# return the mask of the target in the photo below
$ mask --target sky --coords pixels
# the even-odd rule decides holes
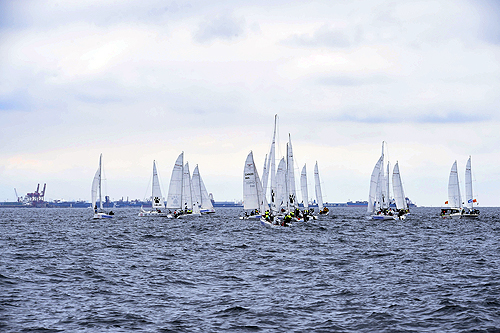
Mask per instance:
[[[474,192],[480,206],[500,206],[500,3],[486,0],[420,1],[251,1],[168,1],[152,0],[132,1],[92,0],[86,1],[0,0],[0,201],[15,200],[14,187],[20,195],[35,191],[37,184],[47,183],[46,200],[90,200],[90,186],[102,152],[107,194],[113,199],[144,199],[151,194],[152,161],[156,160],[163,190],[166,194],[174,161],[183,150],[192,170],[197,163],[204,182],[216,201],[242,199],[243,166],[247,155],[252,150],[260,174],[272,140],[274,115],[278,114],[279,152],[282,156],[290,133],[294,151],[297,176],[305,163],[308,171],[309,197],[313,196],[313,167],[318,162],[325,202],[367,201],[371,171],[380,156],[382,141],[386,142],[391,166],[398,161],[405,194],[419,206],[442,206],[447,198],[448,174],[456,159],[463,194],[465,163],[471,155]]]

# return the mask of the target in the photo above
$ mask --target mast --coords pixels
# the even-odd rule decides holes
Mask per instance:
[[[266,153],[263,169],[263,174],[262,172],[263,177],[262,179],[262,183],[264,194],[264,196],[266,192],[268,179],[269,167],[268,155]]]
[[[275,158],[275,145],[276,129],[277,115],[275,115],[275,119],[273,137],[271,148],[269,156],[270,166],[270,180],[271,186],[270,191],[271,199],[270,203],[271,207],[270,207],[272,212],[275,213],[277,212],[276,197],[276,188],[277,186],[276,181]],[[264,188],[264,192],[265,194],[265,190]]]
[[[287,150],[286,166],[285,179],[285,190],[287,203],[286,208],[287,206],[287,212],[290,212],[290,204],[291,196],[289,187],[289,176],[290,178],[289,171],[290,162],[289,159],[289,146],[288,142],[286,146]]]
[[[100,210],[102,211],[103,210],[102,195],[101,187],[102,177],[102,153],[100,154],[99,167],[99,184],[98,188],[99,192]]]
[[[386,178],[384,172],[385,160],[384,149],[384,145],[385,141],[383,141],[382,144],[382,152],[381,156],[382,160],[382,164],[380,170],[380,176],[378,181],[380,189],[379,190],[379,195],[380,195],[378,200],[380,203],[381,208],[387,208],[389,207],[388,202],[388,188]]]

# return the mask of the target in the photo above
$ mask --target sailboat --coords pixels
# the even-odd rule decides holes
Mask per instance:
[[[473,208],[473,204],[478,202],[473,198],[472,183],[471,160],[470,155],[466,165],[465,178],[466,204],[464,209],[460,193],[458,172],[457,171],[457,162],[455,161],[450,172],[448,188],[448,199],[445,203],[449,207],[441,209],[441,218],[475,218],[479,217],[479,210]]]
[[[389,191],[388,183],[389,179],[384,176],[384,142],[382,142],[382,153],[379,159],[375,165],[371,175],[370,182],[369,197],[367,211],[373,220],[392,220],[398,218],[389,207],[388,193]]]
[[[261,219],[262,215],[268,208],[267,200],[264,195],[263,187],[256,168],[253,157],[253,153],[251,150],[246,159],[244,168],[243,191],[243,195],[244,211],[245,209],[244,216],[241,216],[240,219]]]
[[[153,167],[152,190],[152,194],[151,198],[152,202],[152,209],[149,211],[144,210],[141,206],[140,212],[138,214],[139,217],[148,217],[152,216],[161,217],[172,217],[172,215],[166,212],[161,190],[159,179],[158,175],[155,161],[153,161]]]
[[[452,166],[449,177],[448,190],[448,200],[444,203],[449,205],[441,210],[441,218],[459,218],[462,216],[463,212],[462,202],[460,193],[459,180],[457,169],[457,161],[455,161]]]
[[[466,165],[465,178],[465,189],[466,199],[464,212],[462,217],[469,218],[475,218],[479,217],[479,210],[473,207],[474,203],[477,203],[477,200],[473,198],[472,180],[471,163],[471,158],[470,155]]]
[[[317,219],[317,217],[311,214],[309,210],[309,204],[307,180],[307,175],[306,164],[304,164],[303,168],[302,168],[300,180],[301,188],[301,192],[304,211],[302,213],[304,221],[307,221],[312,218],[313,219]]]
[[[91,190],[92,208],[93,206],[94,212],[93,219],[113,218],[114,213],[111,211],[108,213],[103,212],[102,189],[102,154],[100,154],[99,162],[99,166],[94,177]],[[97,205],[97,196],[99,199],[99,211]]]
[[[397,212],[397,217],[404,220],[409,213],[409,209],[405,197],[401,179],[398,162],[394,165],[392,180],[393,184],[393,189]]]
[[[321,186],[319,174],[318,164],[316,160],[316,162],[314,170],[315,190],[316,198],[318,204],[319,214],[325,216],[329,214],[329,209],[326,207],[324,207],[323,202]]]
[[[189,165],[186,161],[184,165],[184,153],[182,152],[178,157],[173,168],[168,191],[166,208],[170,210],[174,210],[173,217],[177,218],[188,215],[200,215],[200,206],[192,199],[195,197],[193,185],[189,170]]]
[[[200,213],[203,214],[215,213],[215,211],[203,181],[199,172],[198,164],[195,168],[192,177],[192,181],[194,193],[194,199],[195,203],[199,206]]]
[[[173,211],[173,217],[177,218],[183,215],[182,201],[183,185],[183,170],[184,166],[183,159],[183,152],[177,157],[176,161],[172,170],[167,198],[167,203],[166,208]]]

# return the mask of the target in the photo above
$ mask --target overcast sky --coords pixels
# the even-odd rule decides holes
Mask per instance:
[[[247,155],[252,149],[260,173],[270,147],[274,113],[279,115],[280,154],[284,154],[287,135],[291,134],[298,174],[305,162],[309,173],[310,197],[313,193],[313,166],[318,160],[325,202],[367,200],[371,172],[380,155],[382,141],[386,140],[392,165],[398,160],[405,192],[417,205],[442,206],[447,198],[448,175],[456,159],[463,192],[466,159],[472,155],[473,187],[480,206],[500,206],[500,5],[495,1],[311,1],[158,1],[62,1],[0,1],[0,201],[15,199],[14,187],[20,195],[35,191],[37,183],[47,183],[46,199],[89,200],[92,179],[98,165],[99,153],[103,153],[107,192],[114,200],[123,197],[143,199],[149,195],[153,159],[157,163],[163,189],[166,193],[173,165],[181,150],[193,169],[197,163],[207,188],[217,200],[242,199],[243,166]]]

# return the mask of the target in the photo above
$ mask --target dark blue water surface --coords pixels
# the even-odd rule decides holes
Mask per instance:
[[[460,332],[467,331],[500,332],[500,208],[483,208],[479,220],[445,220],[438,218],[439,208],[415,208],[411,217],[404,221],[378,222],[366,220],[364,208],[333,208],[330,215],[317,221],[297,223],[290,228],[264,228],[256,222],[238,220],[239,209],[223,208],[211,216],[188,219],[139,218],[135,209],[117,209],[115,219],[94,221],[90,209],[0,209],[0,332],[66,332],[77,331],[100,332],[248,332],[261,331],[284,332]]]

